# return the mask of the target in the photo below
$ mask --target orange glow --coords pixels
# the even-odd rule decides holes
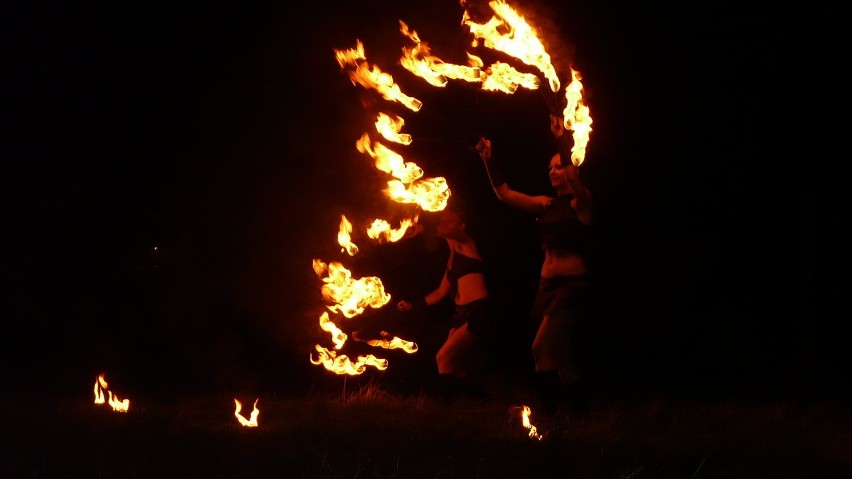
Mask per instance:
[[[352,224],[348,221],[346,217],[342,215],[338,235],[338,244],[342,247],[342,251],[346,251],[351,257],[358,253],[359,249],[351,240]]]
[[[115,412],[127,412],[129,409],[130,400],[126,398],[122,400],[116,395],[108,389],[108,385],[104,374],[100,374],[97,379],[94,386],[94,404],[103,404],[108,403]],[[104,392],[106,392],[106,396],[105,398]]]
[[[346,50],[334,50],[341,69],[346,69],[353,84],[359,84],[364,88],[376,90],[385,99],[397,102],[414,111],[418,111],[422,106],[422,102],[403,93],[390,74],[383,72],[376,66],[371,67],[366,59],[363,43],[357,39],[355,48]]]
[[[316,258],[313,263],[315,272],[320,276],[325,284],[322,287],[322,295],[328,309],[350,318],[362,314],[367,307],[379,308],[390,302],[391,295],[385,292],[381,279],[375,276],[353,279],[350,271],[340,263],[335,261],[327,264]]]
[[[486,47],[505,53],[519,60],[540,70],[549,82],[552,91],[556,92],[560,89],[561,83],[551,62],[550,56],[546,51],[534,28],[530,26],[522,16],[502,0],[492,0],[489,5],[496,15],[484,24],[479,24],[472,21],[469,13],[466,9],[463,14],[462,24],[467,25],[474,37],[472,44],[475,47],[479,45],[479,40],[483,41]]]
[[[235,406],[235,415],[237,419],[242,426],[249,427],[258,427],[258,423],[259,409],[257,408],[258,398],[254,401],[253,409],[250,415],[250,419],[246,419],[241,413],[242,406],[240,401],[234,398]]]
[[[576,166],[580,166],[583,162],[585,158],[586,148],[591,130],[592,119],[589,113],[589,108],[584,104],[583,95],[583,87],[580,73],[572,68],[571,70],[572,80],[566,87],[565,93],[567,104],[563,112],[564,126],[572,131],[573,144],[571,157],[572,163]]]

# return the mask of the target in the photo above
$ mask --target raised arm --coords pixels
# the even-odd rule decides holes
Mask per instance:
[[[483,161],[493,189],[498,199],[509,205],[518,209],[536,214],[540,213],[550,199],[545,196],[531,196],[511,189],[506,182],[499,167],[496,163],[492,156],[491,149],[491,141],[483,136],[480,140],[476,148]]]

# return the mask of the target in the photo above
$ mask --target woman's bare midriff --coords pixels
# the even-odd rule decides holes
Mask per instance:
[[[546,250],[541,272],[541,276],[547,278],[558,276],[578,276],[586,274],[585,262],[581,256],[571,251],[563,250]]]
[[[454,300],[456,305],[463,305],[476,300],[484,298],[488,296],[484,275],[480,273],[472,273],[463,276],[458,279],[456,294]]]

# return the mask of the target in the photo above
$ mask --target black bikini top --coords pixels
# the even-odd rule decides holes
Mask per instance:
[[[557,249],[573,251],[582,255],[588,252],[590,245],[590,227],[581,222],[571,204],[573,195],[564,195],[553,199],[546,206],[538,220],[542,249]]]
[[[447,279],[454,285],[460,277],[470,274],[479,273],[483,273],[483,265],[481,260],[467,256],[454,250],[451,262],[446,272]]]

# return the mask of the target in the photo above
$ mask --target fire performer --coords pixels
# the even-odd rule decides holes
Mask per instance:
[[[482,394],[476,376],[484,372],[487,363],[485,342],[490,331],[491,304],[484,274],[482,259],[475,240],[466,230],[466,224],[463,212],[458,208],[448,207],[441,212],[435,230],[436,234],[446,240],[449,248],[449,256],[445,272],[438,287],[420,299],[410,301],[402,300],[397,305],[398,310],[405,312],[437,304],[452,293],[455,305],[454,320],[455,325],[451,328],[445,341],[437,353],[436,359],[441,391],[446,397],[464,391],[474,394]]]
[[[578,361],[578,333],[588,315],[591,297],[591,284],[587,268],[591,244],[592,196],[589,190],[579,176],[579,168],[571,162],[570,150],[561,117],[551,113],[550,124],[559,150],[552,156],[549,166],[550,185],[556,190],[556,196],[532,196],[510,189],[492,155],[491,140],[482,137],[476,147],[483,161],[495,194],[503,202],[517,209],[535,214],[538,219],[539,231],[544,255],[538,291],[532,309],[532,318],[537,329],[532,345],[532,351],[535,368],[535,384],[543,413],[550,415],[555,414],[561,398],[569,402],[567,406],[580,413],[586,408],[586,392]]]

